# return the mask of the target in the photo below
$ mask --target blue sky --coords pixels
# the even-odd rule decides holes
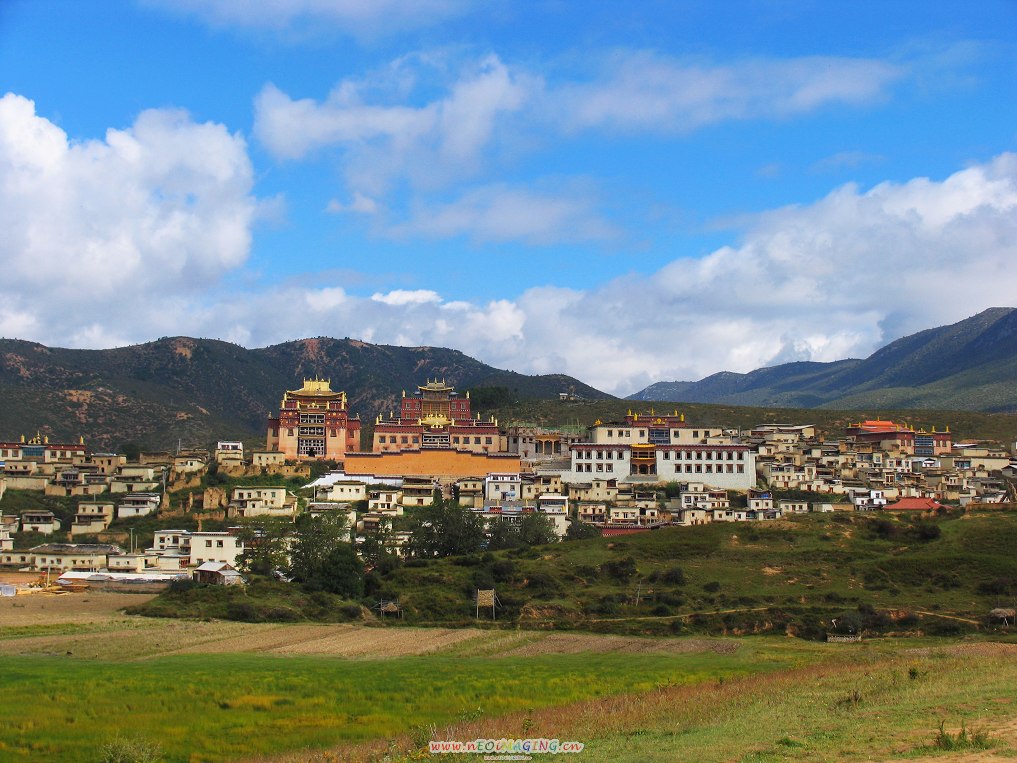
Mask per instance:
[[[620,395],[662,379],[694,379],[719,370],[745,371],[777,362],[863,356],[900,335],[967,317],[989,306],[1017,306],[1017,2],[612,2],[420,0],[6,0],[0,8],[0,224],[10,234],[0,239],[0,334],[62,346],[108,347],[179,334],[220,338],[254,347],[319,334],[383,343],[453,346],[494,365],[532,373],[565,372]]]

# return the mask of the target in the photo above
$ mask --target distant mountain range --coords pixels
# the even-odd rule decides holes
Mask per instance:
[[[284,390],[298,388],[304,378],[330,378],[333,389],[347,391],[351,413],[359,414],[368,429],[376,415],[397,409],[400,394],[437,377],[463,391],[472,390],[473,409],[485,415],[520,400],[556,400],[563,391],[588,400],[613,400],[611,396],[566,375],[529,376],[491,367],[458,351],[442,348],[374,345],[350,339],[304,339],[252,350],[222,341],[177,337],[111,350],[69,350],[18,340],[0,340],[0,441],[41,432],[59,441],[83,436],[94,449],[118,448],[130,442],[154,448],[208,444],[217,439],[262,440],[268,416],[276,410]],[[1017,308],[993,308],[956,324],[928,330],[897,340],[863,360],[850,359],[827,363],[790,363],[745,373],[718,373],[697,382],[658,382],[627,399],[780,408],[972,410],[1017,413]]]
[[[370,425],[376,415],[395,409],[403,390],[409,393],[429,379],[442,378],[460,390],[474,389],[474,411],[484,414],[485,400],[493,406],[508,399],[558,398],[560,392],[570,392],[587,399],[607,399],[612,397],[565,375],[529,376],[494,368],[454,350],[428,347],[413,348],[375,345],[349,339],[307,339],[251,350],[222,341],[178,337],[110,350],[76,350],[53,348],[22,340],[0,340],[0,440],[41,432],[61,441],[83,435],[93,449],[116,448],[129,441],[155,448],[175,447],[177,443],[206,445],[217,438],[256,441],[264,436],[269,414],[276,411],[285,389],[300,388],[303,378],[330,378],[333,389],[347,391],[350,410]]]
[[[851,409],[907,409],[918,408],[996,412],[1017,412],[1017,308],[992,308],[952,325],[929,329],[890,343],[866,359],[849,359],[826,363],[808,362],[789,363],[744,373],[720,372],[695,382],[657,382],[626,399],[646,401],[677,401],[767,407]]]

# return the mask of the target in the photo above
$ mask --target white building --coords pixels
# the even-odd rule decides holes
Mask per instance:
[[[545,515],[552,521],[556,535],[560,538],[565,537],[570,521],[568,516],[569,512],[568,498],[564,495],[556,494],[545,494],[538,497],[537,502],[537,511]]]
[[[244,550],[244,541],[228,532],[203,532],[199,531],[190,533],[189,542],[189,566],[198,566],[208,561],[219,562],[224,562],[236,568],[238,559]]]
[[[296,498],[288,493],[286,487],[258,487],[235,487],[228,508],[228,517],[276,516],[292,518],[295,514],[296,508]]]
[[[157,512],[161,502],[161,495],[157,493],[140,492],[127,494],[121,499],[117,511],[118,519],[126,519],[147,516]]]
[[[486,501],[517,501],[522,499],[522,480],[519,473],[490,473],[484,479],[484,496]]]

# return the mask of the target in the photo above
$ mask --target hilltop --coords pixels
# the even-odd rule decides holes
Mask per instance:
[[[0,340],[0,431],[10,437],[39,430],[59,440],[84,436],[93,449],[114,448],[130,440],[156,448],[229,439],[263,442],[267,416],[277,408],[284,390],[299,388],[304,377],[330,378],[333,389],[347,391],[351,412],[369,424],[375,416],[395,408],[403,390],[410,391],[429,378],[441,378],[461,390],[487,389],[487,400],[553,398],[570,391],[587,399],[611,397],[577,380],[563,375],[529,376],[489,366],[454,349],[375,345],[351,339],[316,338],[299,340],[251,350],[223,341],[178,337],[104,351],[63,349],[20,340]],[[488,415],[483,405],[473,405],[478,412]]]
[[[823,408],[847,410],[878,408],[917,409],[946,409],[997,412],[1017,412],[1017,338],[1017,308],[992,308],[954,324],[930,329],[896,340],[865,359],[847,359],[827,363],[792,362],[745,373],[721,372],[697,381],[658,382],[632,395],[627,399],[645,401],[679,401],[788,408]]]

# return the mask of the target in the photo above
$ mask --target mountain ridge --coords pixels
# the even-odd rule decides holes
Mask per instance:
[[[656,382],[625,399],[648,401],[675,401],[777,407],[851,409],[875,407],[930,408],[1000,412],[1017,412],[1017,321],[1016,308],[990,308],[954,324],[931,328],[894,340],[863,359],[846,359],[829,362],[800,361],[757,369],[748,373],[720,372],[696,381]]]
[[[554,374],[531,376],[489,366],[453,348],[378,346],[354,339],[308,338],[252,349],[219,340],[184,337],[166,337],[150,342],[105,350],[58,349],[25,340],[0,338],[0,439],[39,431],[59,439],[76,438],[81,433],[94,448],[111,448],[132,440],[153,447],[169,448],[179,441],[202,444],[219,439],[241,439],[254,443],[263,437],[269,414],[275,411],[285,390],[298,388],[306,377],[331,378],[333,389],[347,391],[350,411],[368,424],[377,415],[396,408],[400,395],[431,378],[442,378],[460,390],[500,388],[504,395],[525,398],[557,398],[559,393],[573,391],[586,399],[614,398],[569,376]]]

